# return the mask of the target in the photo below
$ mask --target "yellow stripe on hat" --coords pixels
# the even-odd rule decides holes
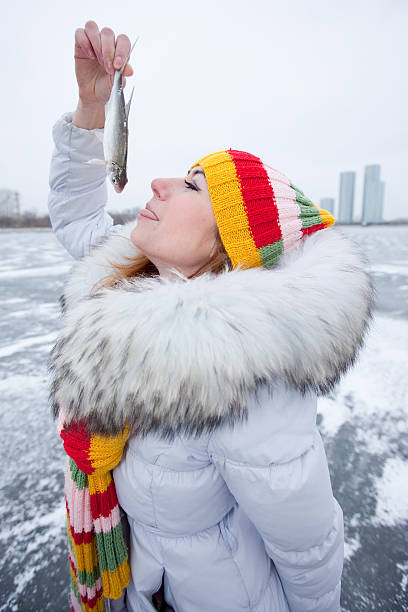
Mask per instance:
[[[226,151],[220,151],[203,157],[190,168],[200,165],[203,169],[207,181],[209,193],[221,239],[234,268],[241,263],[243,268],[258,267],[262,266],[262,258],[256,247],[250,229],[242,194],[240,181],[237,176],[234,162],[230,154]]]
[[[333,215],[331,215],[328,211],[319,208],[319,215],[321,218],[326,227],[328,227],[334,224],[336,219]]]

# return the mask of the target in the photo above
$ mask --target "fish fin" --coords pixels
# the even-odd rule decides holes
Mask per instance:
[[[120,72],[121,76],[126,65],[129,60],[134,47],[139,39],[141,37],[139,36],[138,36],[132,46],[129,53],[124,62],[119,72]]]
[[[105,160],[97,159],[92,159],[84,163],[91,165],[106,165],[106,161]]]
[[[103,143],[104,135],[104,133],[98,132],[94,132],[95,136],[97,137],[99,141]]]
[[[130,97],[128,101],[125,106],[125,113],[127,118],[128,118],[131,104],[134,91],[134,87],[133,86],[132,91]]]

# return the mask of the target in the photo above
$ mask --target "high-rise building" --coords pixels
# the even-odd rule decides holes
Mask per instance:
[[[337,220],[344,223],[353,223],[354,203],[355,181],[356,173],[352,171],[340,172],[340,179]]]
[[[383,222],[384,218],[384,205],[385,187],[385,183],[384,181],[380,181],[380,188],[378,204],[378,213],[377,218],[378,222]]]
[[[383,216],[384,194],[385,186],[384,182],[380,180],[380,164],[373,164],[365,167],[363,199],[362,224],[373,223],[377,223],[383,221]]]
[[[332,214],[334,214],[334,205],[335,201],[334,198],[331,198],[327,197],[325,198],[321,198],[320,203],[320,208],[327,211]]]

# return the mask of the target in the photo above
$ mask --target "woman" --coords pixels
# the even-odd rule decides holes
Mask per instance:
[[[79,262],[70,277],[64,296],[65,324],[50,359],[52,378],[51,401],[62,419],[63,444],[71,457],[71,475],[85,473],[97,439],[99,452],[109,454],[112,441],[120,440],[114,459],[103,464],[113,470],[116,494],[130,525],[130,580],[125,594],[111,606],[138,612],[154,610],[153,596],[163,584],[165,600],[177,612],[273,612],[339,612],[343,548],[343,521],[341,508],[333,496],[325,452],[316,424],[316,395],[328,393],[355,360],[370,318],[372,291],[364,260],[354,245],[331,226],[335,219],[312,204],[287,178],[250,153],[228,150],[204,156],[181,178],[153,180],[153,196],[135,223],[115,227],[106,210],[105,171],[85,164],[88,159],[102,156],[102,146],[92,132],[103,127],[103,101],[109,97],[113,62],[119,57],[119,67],[130,49],[129,39],[89,22],[76,33],[76,71],[79,87],[79,105],[73,116],[68,113],[54,127],[55,149],[51,166],[49,212],[58,239]],[[85,572],[74,568],[84,609],[90,609],[82,592]],[[100,581],[95,596],[102,610]],[[80,609],[74,594],[73,609]]]

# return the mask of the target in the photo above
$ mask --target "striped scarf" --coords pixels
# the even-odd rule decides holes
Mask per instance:
[[[67,525],[69,548],[69,560],[71,576],[71,610],[75,612],[101,612],[105,611],[104,598],[118,599],[129,582],[130,578],[127,547],[123,537],[119,506],[111,471],[120,461],[129,432],[127,428],[117,436],[90,435],[86,433],[85,424],[71,424],[67,428],[61,410],[58,428],[68,457],[65,478],[65,494],[67,513]]]

